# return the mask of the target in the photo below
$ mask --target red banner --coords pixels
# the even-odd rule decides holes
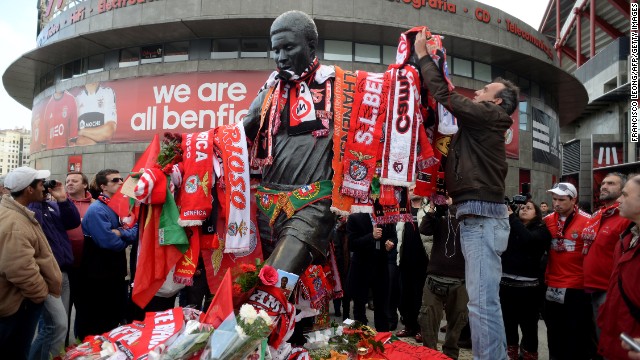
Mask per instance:
[[[225,72],[180,74],[120,80],[88,84],[57,93],[33,105],[31,153],[43,150],[100,143],[147,142],[157,133],[172,132],[195,132],[241,121],[257,92],[269,75],[269,71],[231,71]]]

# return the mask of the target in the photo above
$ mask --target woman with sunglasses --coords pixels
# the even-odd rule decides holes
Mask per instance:
[[[511,227],[507,249],[501,256],[503,273],[500,288],[500,298],[505,329],[509,359],[521,359],[528,360],[537,359],[538,345],[538,315],[539,305],[542,300],[539,289],[540,285],[538,277],[541,258],[550,245],[551,235],[543,221],[541,210],[533,201],[529,200],[524,204],[516,207],[515,212],[510,209],[509,223]],[[519,341],[518,326],[522,333],[522,342]]]
[[[83,286],[76,303],[76,318],[75,337],[82,339],[88,335],[101,334],[116,327],[124,320],[126,307],[127,291],[127,284],[125,280],[127,273],[126,255],[125,250],[131,244],[138,240],[138,228],[137,224],[130,228],[124,228],[118,216],[108,205],[110,201],[124,182],[118,170],[106,169],[98,172],[91,186],[100,191],[99,199],[90,205],[82,221],[82,229],[85,237],[82,261],[80,267],[80,280]]]

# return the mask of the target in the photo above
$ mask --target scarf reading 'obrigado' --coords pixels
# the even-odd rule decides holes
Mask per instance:
[[[224,169],[223,173],[225,190],[225,198],[220,200],[224,207],[224,216],[226,220],[226,231],[218,233],[224,233],[225,246],[224,253],[244,253],[250,249],[250,201],[249,164],[246,138],[243,123],[239,122],[235,124],[222,126],[215,129],[214,143],[222,158]]]

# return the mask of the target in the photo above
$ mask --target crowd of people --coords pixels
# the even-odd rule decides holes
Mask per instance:
[[[546,322],[549,351],[551,359],[640,358],[618,339],[621,333],[640,338],[640,287],[634,286],[640,271],[637,245],[640,232],[640,175],[609,174],[600,185],[601,208],[591,216],[578,208],[576,186],[562,181],[549,190],[553,206],[539,206],[531,199],[512,207],[504,203],[507,169],[504,134],[513,122],[510,116],[518,106],[518,89],[512,82],[499,78],[476,91],[473,100],[454,92],[430,54],[443,54],[425,31],[419,31],[411,48],[424,86],[437,102],[444,105],[457,119],[458,131],[452,136],[443,170],[448,199],[446,204],[428,203],[410,188],[406,194],[411,221],[381,224],[371,213],[354,213],[334,226],[335,219],[328,196],[312,198],[286,216],[258,214],[258,226],[267,265],[296,274],[326,258],[329,239],[334,238],[338,266],[345,285],[345,297],[335,304],[335,312],[367,324],[366,307],[372,290],[375,328],[379,331],[396,331],[399,321],[405,325],[396,335],[412,338],[435,350],[442,317],[448,321],[442,351],[455,360],[459,355],[459,340],[468,322],[474,359],[537,359],[538,347],[537,326],[540,313]],[[4,178],[0,217],[0,355],[12,359],[48,359],[61,353],[70,327],[77,337],[105,332],[148,311],[159,311],[175,305],[177,292],[157,294],[145,309],[136,309],[131,300],[129,279],[134,278],[136,256],[127,264],[126,248],[138,246],[138,225],[124,223],[108,205],[124,181],[117,169],[99,170],[91,184],[82,173],[70,172],[64,182],[47,180],[51,172],[20,166]],[[333,146],[330,101],[317,101],[319,118],[310,120],[284,97],[274,96],[271,113],[281,116],[280,130],[262,129],[269,109],[270,91],[260,91],[243,122],[247,137],[265,148],[255,154],[265,155],[260,192],[278,191],[280,196],[311,186],[331,186]],[[314,101],[306,89],[329,92],[334,76],[319,64],[315,53],[318,37],[312,18],[293,10],[278,17],[271,28],[271,40],[279,72],[271,87],[295,85],[298,104]],[[207,294],[199,289],[194,305],[200,309]],[[74,324],[68,319],[72,303],[77,311]]]
[[[628,345],[621,345],[619,335],[624,332],[640,336],[640,321],[637,304],[640,299],[632,280],[640,269],[640,262],[634,258],[640,212],[640,175],[610,173],[602,181],[599,198],[602,205],[595,213],[589,214],[579,209],[577,202],[578,194],[574,184],[562,182],[548,190],[553,200],[552,207],[543,215],[543,202],[539,205],[529,197],[524,204],[511,204],[507,207],[509,228],[507,248],[499,253],[501,270],[498,290],[493,295],[499,298],[499,312],[491,315],[493,322],[502,321],[506,354],[507,359],[538,359],[538,324],[541,317],[546,324],[548,349],[551,359],[627,359]],[[380,225],[371,214],[352,214],[337,225],[336,246],[346,249],[338,259],[347,273],[345,297],[334,304],[335,315],[350,318],[352,308],[354,319],[367,324],[366,307],[369,301],[374,313],[374,327],[380,331],[395,331],[398,324],[398,312],[404,328],[396,332],[397,337],[415,337],[416,341],[436,350],[439,330],[447,333],[441,347],[442,353],[456,360],[463,342],[461,335],[469,320],[469,296],[465,268],[473,273],[479,270],[468,266],[461,241],[461,220],[456,215],[457,208],[449,197],[446,205],[436,205],[414,194],[410,188],[409,196],[413,221]],[[447,326],[440,327],[443,316]],[[471,340],[472,349],[478,345]],[[630,351],[629,358],[637,355]]]

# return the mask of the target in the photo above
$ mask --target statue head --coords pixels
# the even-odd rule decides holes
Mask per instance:
[[[274,59],[279,70],[289,70],[298,75],[302,74],[306,67],[312,62],[316,55],[316,48],[318,41],[318,36],[317,29],[313,20],[310,16],[303,12],[294,10],[283,13],[277,17],[273,23],[270,30],[272,49],[275,52]]]

